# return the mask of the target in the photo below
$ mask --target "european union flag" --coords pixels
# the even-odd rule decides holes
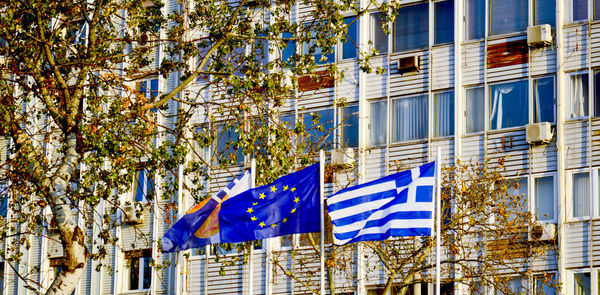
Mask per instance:
[[[246,191],[231,199],[223,202],[219,214],[219,219],[221,242],[228,242],[232,243],[262,239],[291,234],[301,233],[316,232],[320,231],[319,198],[320,194],[319,179],[319,164],[315,164],[302,170],[283,176],[270,184]]]

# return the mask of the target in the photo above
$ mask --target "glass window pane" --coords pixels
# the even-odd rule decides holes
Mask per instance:
[[[535,25],[548,24],[552,27],[555,27],[556,2],[556,0],[534,0],[535,9],[534,13],[534,21]]]
[[[358,130],[359,126],[358,117],[358,106],[345,107],[341,113],[340,123],[342,124],[341,133],[341,147],[351,147],[353,148],[358,147]]]
[[[355,16],[351,17],[344,18],[344,24],[348,25],[346,34],[342,44],[342,59],[356,58],[357,54],[357,46],[359,41],[358,38],[358,21]]]
[[[534,202],[535,206],[535,215],[537,219],[541,221],[554,219],[554,185],[552,176],[545,177],[535,178],[535,198]]]
[[[529,122],[528,115],[528,81],[521,81],[496,85],[490,86],[490,129],[499,129],[518,126],[523,126]]]
[[[594,20],[599,20],[600,18],[600,0],[595,0],[593,1],[594,17],[593,15]]]
[[[244,159],[242,149],[238,147],[239,141],[239,132],[238,132],[230,128],[225,129],[223,126],[219,126],[219,132],[217,140],[217,158],[228,163],[241,163]]]
[[[567,105],[567,119],[572,119],[576,118],[585,117],[589,115],[588,108],[589,103],[588,98],[588,74],[579,74],[570,76],[570,95],[569,102]]]
[[[304,55],[312,53],[310,48],[314,46],[314,51],[312,54],[314,58],[314,62],[317,64],[324,64],[328,63],[335,62],[334,47],[328,48],[330,50],[324,50],[325,49],[314,45],[317,44],[317,38],[324,38],[330,34],[324,31],[322,24],[316,23],[308,23],[304,25],[306,29],[313,28],[310,32],[311,39],[308,43],[304,43],[303,48],[303,53]],[[323,30],[319,34],[319,36],[315,33],[320,30]],[[327,53],[323,52],[327,51]]]
[[[143,260],[144,265],[143,266],[143,283],[142,288],[145,289],[149,289],[151,285],[152,274],[151,269],[151,262],[152,258],[150,257],[144,257]]]
[[[371,13],[371,40],[373,44],[374,48],[378,50],[380,54],[383,53],[387,53],[388,49],[388,35],[384,32],[383,26],[388,26],[384,19],[384,15],[380,12],[376,13]]]
[[[534,292],[535,295],[554,295],[556,294],[554,286],[558,283],[555,280],[555,275],[546,273],[546,274],[539,275],[535,275],[534,278],[535,289]]]
[[[465,125],[467,133],[480,132],[484,130],[484,116],[485,112],[484,89],[483,87],[479,87],[475,88],[471,88],[466,90],[466,100]]]
[[[434,96],[435,112],[434,132],[435,136],[447,136],[454,135],[454,94],[453,90],[448,92],[438,93]]]
[[[427,138],[428,109],[427,96],[422,94],[421,96],[407,97],[396,99],[393,102],[393,109],[392,116],[393,120],[392,141],[395,142]]]
[[[467,0],[466,14],[467,18],[467,27],[466,32],[467,40],[479,39],[484,37],[485,25],[485,0]]]
[[[595,116],[598,117],[600,116],[600,87],[597,86],[600,82],[600,71],[596,71],[594,75],[594,104]]]
[[[428,3],[419,4],[403,7],[397,10],[397,14],[394,26],[394,52],[411,50],[428,47],[428,22],[429,18],[428,7]]]
[[[521,178],[511,181],[507,190],[507,194],[510,196],[518,196],[520,201],[517,207],[512,210],[508,210],[512,212],[510,220],[517,219],[516,212],[528,212],[529,208],[528,199],[528,183],[526,177],[521,177]]]
[[[534,122],[554,122],[554,77],[547,77],[534,80]]]
[[[435,37],[434,43],[437,44],[445,43],[449,43],[454,41],[454,0],[446,0],[439,2],[435,2]]]
[[[493,35],[523,31],[527,28],[528,22],[528,0],[490,0],[491,5],[490,16],[490,33]]]
[[[590,191],[589,186],[590,184],[589,173],[586,172],[582,173],[576,173],[572,175],[572,217],[583,217],[590,216]]]
[[[590,273],[575,273],[573,277],[573,294],[576,295],[591,295]]]
[[[139,258],[134,258],[129,260],[130,264],[129,266],[130,268],[129,274],[130,272],[129,279],[129,290],[138,290],[139,288]]]
[[[150,82],[150,92],[149,94],[152,99],[158,95],[158,79],[152,79]]]
[[[387,101],[379,101],[370,103],[370,139],[369,141],[371,146],[381,145],[386,143],[387,129]]]
[[[307,143],[311,145],[311,147],[319,149],[325,147],[331,147],[333,135],[332,132],[334,124],[333,109],[327,109],[323,110],[304,114],[303,119],[304,127],[307,134]]]
[[[588,16],[588,4],[587,0],[572,0],[572,20],[575,21],[587,20]]]
[[[288,61],[296,52],[296,42],[294,41],[289,41],[287,42],[286,43],[286,47],[282,49],[281,54],[281,59],[284,61]],[[286,32],[282,33],[282,38],[292,38],[293,34],[289,32]]]

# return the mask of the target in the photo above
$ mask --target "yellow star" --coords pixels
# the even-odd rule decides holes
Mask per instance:
[[[262,222],[258,225],[262,228],[266,225],[264,224],[266,223]]]
[[[289,188],[286,184],[283,188],[284,191],[288,190],[288,188]]]
[[[248,213],[252,213],[253,212],[253,208],[251,207],[249,208],[248,208],[246,212]]]
[[[296,210],[296,208],[293,208],[291,211],[291,213],[294,213]]]
[[[299,202],[299,198],[297,197],[295,197],[294,200],[295,203],[298,203]]]
[[[271,227],[274,228],[276,227],[276,224],[272,224]]]
[[[266,197],[264,193],[262,193],[258,196],[261,196],[258,198],[262,199],[266,199],[264,198]]]
[[[285,223],[287,222],[287,218],[283,218],[282,222]]]
[[[254,206],[258,204],[258,203],[259,202],[255,202],[251,204]]]
[[[270,192],[276,192],[277,188],[274,186],[272,186],[270,190],[272,191]]]
[[[254,216],[252,216],[251,219],[252,221],[256,221],[257,218]]]
[[[294,187],[292,189],[291,187],[291,192],[293,192],[297,189]]]

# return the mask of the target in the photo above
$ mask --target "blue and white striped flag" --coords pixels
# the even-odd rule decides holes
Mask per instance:
[[[434,222],[435,161],[422,166],[395,174],[376,180],[342,190],[327,199],[328,212],[333,224],[333,235],[335,244],[340,245],[361,241],[384,240],[391,236],[431,236]]]

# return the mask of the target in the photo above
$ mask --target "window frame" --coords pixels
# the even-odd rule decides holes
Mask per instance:
[[[552,78],[553,92],[553,97],[552,101],[553,107],[553,120],[549,123],[555,124],[557,120],[557,79],[555,73],[550,75],[543,75],[532,77],[531,82],[529,86],[529,101],[530,99],[529,105],[530,115],[529,124],[536,123],[536,117],[535,110],[536,112],[535,98],[536,82],[541,79]],[[539,121],[542,122],[547,122],[549,121]]]
[[[574,1],[577,1],[575,0],[571,0],[567,2],[568,16],[568,22],[571,23],[581,23],[589,21],[590,12],[589,9],[589,5],[588,1],[584,1],[587,5],[585,7],[587,13],[584,19],[575,20],[574,15]],[[593,4],[592,5],[592,9],[594,9]]]
[[[568,92],[566,97],[567,101],[565,107],[567,114],[565,114],[565,121],[574,121],[589,118],[590,114],[593,109],[592,100],[590,97],[590,75],[589,71],[585,70],[583,71],[578,71],[567,73],[567,88]],[[569,114],[571,112],[571,108],[572,96],[571,98],[572,90],[572,77],[578,75],[588,75],[587,84],[588,82],[587,88],[588,86],[587,97],[588,100],[587,105],[587,114],[584,116],[579,116],[571,118]]]
[[[593,168],[591,172],[589,168],[580,168],[566,171],[566,186],[567,200],[566,204],[567,222],[573,222],[586,221],[591,219],[597,214],[598,210],[592,206],[590,210],[590,215],[586,216],[579,216],[577,217],[573,216],[573,175],[581,173],[588,173],[591,190],[590,200],[593,204],[596,196],[595,191],[596,184],[594,184],[595,175],[598,174],[593,172],[599,170]]]
[[[486,104],[487,108],[485,111],[487,130],[493,132],[503,130],[509,130],[515,128],[521,128],[532,122],[531,121],[532,116],[531,111],[531,88],[528,78],[522,78],[520,79],[511,80],[505,81],[499,81],[495,83],[491,83],[487,84],[487,91]],[[528,107],[525,124],[521,125],[510,126],[497,128],[492,128],[492,116],[491,112],[493,109],[493,103],[492,101],[493,97],[492,87],[501,85],[505,85],[513,83],[520,83],[522,82],[526,82],[525,84],[527,88],[527,101],[523,104]]]
[[[343,41],[340,39],[338,40],[337,45],[338,49],[333,51],[337,57],[337,61],[341,62],[344,61],[350,61],[355,60],[359,57],[360,33],[360,19],[355,15],[350,15],[343,18],[345,25],[347,25],[348,30],[343,37],[347,40]],[[352,43],[355,45],[354,50],[354,56],[352,57],[344,58],[344,48],[346,43]],[[349,34],[349,28],[354,25],[356,32],[356,40],[353,40]],[[345,23],[347,19],[350,19],[350,23],[348,24]]]
[[[378,27],[375,22],[375,18],[379,17],[385,13],[380,11],[379,11],[369,12],[369,36],[368,40],[371,42],[370,47],[372,49],[377,49],[376,43],[374,39],[375,39],[377,28]],[[378,55],[387,55],[390,51],[390,41],[393,34],[392,33],[391,22],[387,21],[387,26],[390,33],[386,35],[381,26],[379,28],[385,36],[385,51],[378,51]],[[382,23],[386,21],[382,20]]]
[[[431,40],[430,41],[429,26],[430,26],[429,22],[430,14],[429,16],[430,8],[430,2],[418,2],[414,3],[411,3],[407,5],[403,5],[395,11],[399,14],[398,11],[404,8],[415,6],[424,5],[427,7],[426,11],[426,15],[425,19],[427,20],[427,29],[424,31],[427,35],[427,41],[425,45],[412,46],[408,48],[397,48],[396,41],[397,43],[396,36],[396,32],[397,28],[396,23],[400,17],[397,15],[395,20],[392,24],[391,32],[392,38],[391,51],[389,47],[388,50],[391,53],[395,53],[416,51],[420,51],[428,48]]]
[[[463,134],[468,134],[472,135],[485,133],[488,129],[488,113],[487,115],[488,102],[486,94],[486,88],[484,84],[479,84],[463,87],[463,115],[464,125],[462,130]],[[471,132],[467,131],[467,119],[468,115],[466,107],[467,107],[467,100],[468,96],[467,93],[469,89],[475,89],[477,88],[481,88],[483,92],[482,98],[483,102],[483,110],[481,113],[483,117],[483,127],[481,131],[477,131]]]
[[[449,89],[439,90],[432,93],[432,104],[433,114],[430,119],[431,129],[431,138],[451,138],[455,136],[457,131],[456,128],[456,97],[454,87]],[[450,118],[451,122],[450,122],[452,130],[451,134],[443,135],[439,135],[437,131],[438,126],[437,125],[438,121],[437,102],[437,94],[445,94],[450,92],[452,96],[452,115]]]
[[[136,203],[145,204],[152,202],[155,198],[154,197],[156,193],[156,185],[154,179],[154,177],[150,177],[150,172],[145,168],[141,168],[143,169],[136,170],[133,178],[131,192],[131,200],[132,204]],[[146,187],[142,187],[142,199],[137,201],[137,195],[139,184],[139,176],[141,172],[145,172],[146,183]],[[143,189],[146,189],[145,195],[144,193]],[[150,183],[153,186],[150,189]],[[148,198],[149,195],[152,198]]]
[[[528,198],[529,206],[529,211],[532,215],[536,223],[545,224],[558,224],[558,205],[558,193],[557,172],[546,172],[544,173],[540,173],[532,174],[529,180],[529,194]],[[536,183],[535,181],[540,178],[544,178],[545,177],[552,177],[552,182],[553,194],[552,198],[553,202],[553,219],[542,220],[538,220],[536,211],[535,202],[536,195],[537,191]]]
[[[127,271],[125,274],[124,284],[124,288],[126,292],[131,292],[148,291],[152,289],[153,281],[153,274],[154,270],[152,264],[152,249],[136,249],[123,252],[126,256],[130,252],[134,253],[134,255],[135,257],[125,257]],[[131,278],[133,267],[132,263],[133,263],[137,263],[138,273],[138,289],[131,289]],[[149,258],[149,262],[148,266],[150,274],[150,285],[147,289],[143,287],[145,276],[144,277],[145,265],[145,260]],[[137,251],[140,255],[135,255]]]
[[[375,134],[373,129],[372,122],[374,116],[372,116],[372,108],[373,104],[383,104],[385,111],[385,118],[381,120],[383,120],[383,124],[384,128],[383,133],[384,133],[383,138],[383,142],[374,144],[370,134],[367,140],[367,146],[371,148],[383,147],[388,145],[389,143],[388,139],[389,135],[389,128],[390,119],[389,121],[390,112],[387,99],[376,99],[368,101],[368,133],[371,134]]]

